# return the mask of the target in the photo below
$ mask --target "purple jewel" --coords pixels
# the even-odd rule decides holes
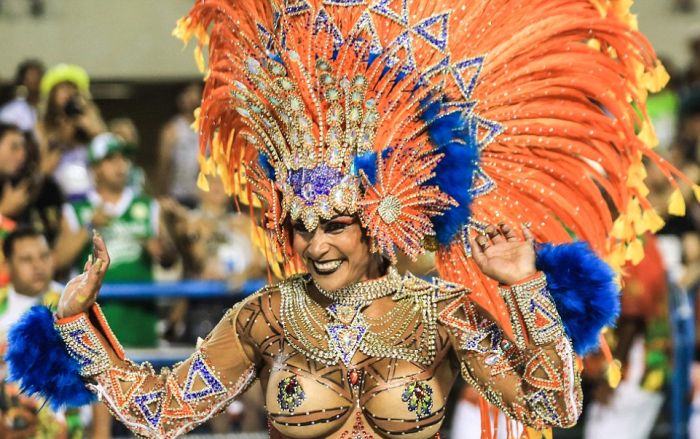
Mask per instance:
[[[343,175],[339,170],[330,167],[324,164],[321,164],[311,169],[301,168],[290,172],[287,183],[292,187],[293,193],[301,198],[307,206],[313,205],[315,199],[319,196],[324,195],[328,196],[334,186],[341,182]]]

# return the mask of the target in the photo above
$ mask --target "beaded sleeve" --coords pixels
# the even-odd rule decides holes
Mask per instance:
[[[570,341],[564,332],[563,326],[553,302],[548,293],[544,274],[538,273],[532,277],[509,287],[501,286],[501,293],[509,309],[515,340],[510,340],[490,316],[465,294],[449,303],[440,311],[439,320],[450,332],[453,345],[460,361],[461,372],[464,379],[478,390],[485,399],[516,420],[534,428],[541,429],[551,426],[566,427],[575,424],[581,411],[581,393],[579,372]]]
[[[123,350],[111,332],[98,306],[94,306],[90,312],[57,321],[55,326],[66,345],[69,353],[81,366],[80,373],[88,383],[88,387],[107,405],[114,416],[137,435],[150,438],[173,438],[181,435],[223,410],[235,398],[242,393],[255,378],[257,373],[254,356],[244,337],[240,337],[237,330],[237,320],[243,301],[230,310],[208,336],[198,344],[196,352],[185,361],[174,366],[172,370],[164,369],[157,375],[149,363],[138,365],[125,358]]]

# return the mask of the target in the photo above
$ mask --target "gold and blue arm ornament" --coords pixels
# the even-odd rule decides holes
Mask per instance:
[[[253,382],[257,374],[255,353],[238,333],[237,319],[243,303],[230,310],[188,359],[173,366],[172,370],[164,367],[158,374],[149,363],[137,364],[127,359],[121,346],[112,333],[98,305],[94,305],[90,311],[57,321],[46,307],[33,307],[11,330],[9,348],[6,357],[12,379],[19,382],[25,393],[43,396],[54,407],[83,405],[95,401],[95,394],[125,426],[141,437],[158,438],[171,438],[181,435],[222,411]]]
[[[582,398],[580,383],[580,364],[574,353],[581,354],[595,348],[601,328],[613,322],[619,308],[618,292],[614,272],[582,242],[557,246],[543,245],[537,248],[537,273],[512,285],[500,285],[500,291],[508,309],[514,336],[511,340],[492,317],[467,295],[454,300],[442,309],[438,318],[449,330],[460,364],[462,376],[490,403],[514,419],[533,428],[568,427],[576,423],[581,412]]]

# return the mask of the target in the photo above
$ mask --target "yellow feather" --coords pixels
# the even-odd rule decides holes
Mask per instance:
[[[644,250],[641,239],[635,239],[629,243],[627,247],[625,256],[627,260],[631,261],[636,266],[644,257]]]
[[[697,201],[700,202],[700,185],[694,184],[692,188],[694,193],[694,195]]]
[[[648,373],[644,380],[641,387],[645,390],[652,392],[658,391],[663,386],[664,382],[664,371],[660,369],[656,369]]]
[[[620,215],[615,221],[611,230],[610,235],[615,238],[622,240],[626,238],[626,225],[627,219],[625,215]]]
[[[200,116],[201,111],[201,107],[197,107],[194,111],[193,113],[194,117],[194,120],[190,127],[196,132],[199,132],[200,122],[199,116]]]
[[[654,233],[661,229],[664,226],[665,222],[658,214],[654,209],[650,209],[644,211],[642,215],[642,220],[646,223],[648,230]]]
[[[652,148],[658,145],[659,141],[654,130],[652,125],[646,121],[642,123],[642,127],[638,135],[639,139],[643,141],[648,147]]]
[[[206,177],[203,172],[200,172],[198,176],[197,183],[198,188],[199,188],[204,191],[208,192],[209,190],[209,186],[208,181]]]
[[[625,248],[624,244],[618,243],[613,245],[613,247],[608,253],[605,259],[608,264],[612,267],[614,271],[620,273],[621,269],[625,262]]]
[[[195,47],[194,52],[194,56],[197,67],[200,73],[204,73],[205,69],[204,57],[203,54],[201,46],[200,47],[199,45]]]
[[[614,389],[617,388],[622,379],[621,362],[615,358],[608,366],[606,370],[607,381],[609,386]]]
[[[673,215],[678,216],[684,216],[686,211],[685,201],[681,192],[680,188],[676,188],[669,198],[668,212]]]

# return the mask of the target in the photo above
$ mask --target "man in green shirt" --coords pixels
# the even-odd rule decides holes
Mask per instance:
[[[89,243],[92,229],[99,231],[110,249],[111,267],[105,279],[106,283],[131,282],[149,282],[153,280],[153,264],[172,258],[171,252],[163,249],[169,247],[159,232],[159,207],[157,201],[146,195],[136,195],[128,186],[128,177],[132,165],[129,159],[130,145],[110,132],[95,136],[89,147],[89,159],[96,189],[88,193],[84,198],[73,200],[64,207],[64,230],[55,246],[58,265],[67,266],[71,264],[76,271],[81,271],[91,252]],[[152,347],[157,345],[155,304],[151,301],[120,301],[103,301],[103,310],[111,326],[121,343],[128,347]]]

